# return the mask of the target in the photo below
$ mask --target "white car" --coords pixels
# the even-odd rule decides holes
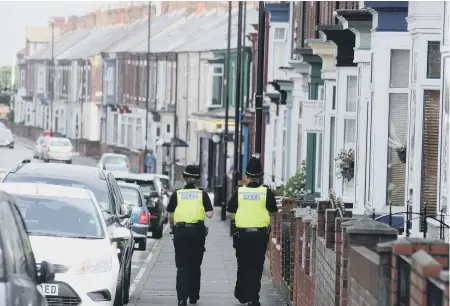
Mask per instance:
[[[117,171],[130,172],[130,162],[127,156],[122,154],[110,153],[106,153],[104,154],[103,154],[99,161],[97,166],[101,169],[107,170],[110,171]]]
[[[116,294],[122,291],[122,283],[119,279],[121,274],[117,248],[110,237],[116,234],[123,235],[123,233],[110,233],[103,217],[101,208],[92,192],[86,189],[47,184],[33,183],[2,183],[0,188],[13,196],[26,224],[37,265],[43,261],[51,261],[55,267],[55,281],[41,286],[49,305],[57,305],[102,306],[123,305],[123,303],[115,303]]]
[[[68,164],[72,164],[73,147],[70,140],[71,139],[59,137],[49,137],[44,143],[42,151],[43,151],[42,155],[43,155],[44,162],[48,162],[52,160],[57,161],[63,161]]]

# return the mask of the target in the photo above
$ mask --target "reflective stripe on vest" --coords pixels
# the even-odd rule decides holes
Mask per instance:
[[[267,187],[261,186],[257,188],[239,187],[238,190],[238,208],[235,217],[235,223],[237,228],[259,228],[266,227],[270,225],[270,215],[266,208]]]
[[[204,221],[206,215],[203,204],[203,195],[201,190],[195,189],[181,189],[176,191],[177,193],[177,206],[174,213],[174,219],[175,223],[181,222],[190,223],[196,223],[199,221]]]

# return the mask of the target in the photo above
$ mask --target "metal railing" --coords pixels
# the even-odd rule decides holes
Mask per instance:
[[[442,288],[438,287],[435,283],[435,282],[429,279],[427,281],[427,306],[442,306],[443,304],[443,293],[444,295]]]
[[[396,306],[410,306],[410,281],[411,265],[409,261],[405,257],[401,256],[397,256],[398,281],[398,291],[397,302]]]
[[[377,216],[374,208],[372,215],[372,220],[379,221],[387,217],[388,217],[388,225],[396,227],[406,224],[406,236],[410,237],[411,223],[414,220],[420,219],[421,227],[423,233],[423,237],[427,239],[428,227],[427,218],[432,219],[439,223],[439,238],[445,241],[445,229],[449,229],[449,225],[445,223],[445,217],[444,210],[441,210],[441,214],[427,214],[427,210],[425,206],[422,213],[413,212],[411,205],[407,205],[407,212],[400,212],[392,213],[392,206],[389,206],[389,213]],[[398,215],[406,215],[406,221],[393,225],[392,217]],[[413,215],[416,216],[418,217],[413,217]]]

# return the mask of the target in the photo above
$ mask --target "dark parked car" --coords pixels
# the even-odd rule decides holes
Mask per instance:
[[[53,265],[45,261],[40,264],[38,269],[28,236],[25,224],[13,198],[4,191],[0,191],[0,222],[2,229],[0,232],[0,305],[15,305],[48,306],[40,285],[54,281],[55,275],[55,271]]]
[[[116,181],[112,175],[99,168],[85,166],[54,163],[32,163],[30,159],[23,159],[5,175],[2,182],[28,183],[42,183],[90,189],[95,195],[97,200],[102,207],[104,216],[110,236],[116,227],[121,227],[127,230],[128,235],[118,242],[115,236],[115,242],[120,250],[118,255],[120,263],[126,267],[125,271],[125,289],[123,295],[124,304],[128,304],[129,294],[129,289],[131,282],[131,264],[133,252],[136,248],[133,234],[131,228],[132,223],[131,218],[131,207],[125,204],[119,187]]]
[[[148,210],[150,213],[150,226],[148,230],[152,232],[152,237],[158,239],[162,237],[163,233],[165,217],[166,208],[162,201],[161,194],[158,192],[156,182],[154,181],[154,177],[150,174],[140,174],[121,172],[112,172],[116,180],[139,185],[141,191],[144,196]]]

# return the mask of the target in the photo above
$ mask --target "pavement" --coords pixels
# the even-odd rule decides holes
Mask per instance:
[[[208,222],[209,232],[206,242],[206,250],[202,266],[202,279],[199,306],[215,306],[236,305],[233,293],[235,284],[237,267],[234,248],[232,246],[232,239],[229,235],[229,221],[220,221],[220,208],[215,208],[215,216]],[[139,306],[150,305],[154,306],[173,305],[177,304],[176,287],[176,272],[174,250],[171,235],[166,231],[163,238],[146,264],[145,269],[128,305]],[[263,274],[260,303],[265,306],[285,305],[279,293],[268,276]]]

